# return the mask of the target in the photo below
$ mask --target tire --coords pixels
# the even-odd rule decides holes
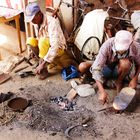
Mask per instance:
[[[85,61],[90,60],[94,60],[96,56],[98,53],[99,49],[101,45],[101,44],[98,38],[94,36],[92,36],[88,38],[83,45],[81,51],[81,59]]]

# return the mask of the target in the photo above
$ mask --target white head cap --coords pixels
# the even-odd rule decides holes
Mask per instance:
[[[129,47],[133,40],[133,36],[132,33],[131,33],[128,31],[125,30],[121,30],[117,32],[115,36],[115,41],[114,39],[115,43],[115,50],[118,51],[124,51],[129,49]]]

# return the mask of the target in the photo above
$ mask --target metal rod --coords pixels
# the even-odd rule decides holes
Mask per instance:
[[[118,17],[110,17],[112,16],[108,17],[111,18],[119,20],[129,21],[130,23],[130,20],[128,19],[126,19]]]

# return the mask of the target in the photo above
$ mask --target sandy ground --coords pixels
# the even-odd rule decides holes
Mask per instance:
[[[52,140],[61,140],[70,139],[65,136],[65,130],[69,127],[75,125],[80,124],[82,120],[86,118],[91,118],[86,122],[87,126],[81,126],[83,125],[77,126],[71,130],[70,135],[72,139],[76,139],[83,140],[81,139],[91,140],[95,139],[100,140],[100,139],[111,140],[113,139],[118,140],[130,140],[134,139],[135,140],[140,139],[140,111],[139,100],[137,100],[135,108],[131,111],[126,111],[120,114],[116,114],[113,110],[109,110],[98,112],[98,110],[104,108],[105,106],[100,105],[97,100],[98,96],[97,94],[89,96],[84,98],[77,96],[74,100],[76,103],[74,111],[65,111],[60,108],[57,104],[53,103],[49,100],[51,96],[63,96],[67,94],[71,89],[70,80],[68,81],[63,80],[60,74],[52,75],[43,81],[39,80],[37,76],[34,76],[22,78],[18,75],[13,72],[11,74],[12,78],[8,81],[0,85],[0,89],[1,93],[13,92],[17,96],[23,97],[29,100],[32,100],[32,105],[30,106],[22,113],[14,112],[15,117],[11,121],[4,125],[1,125],[0,130],[0,140],[19,140],[17,139],[24,140],[47,140],[45,139]],[[115,90],[108,90],[111,97]],[[33,70],[29,66],[26,70]],[[74,80],[79,80],[78,78]]]

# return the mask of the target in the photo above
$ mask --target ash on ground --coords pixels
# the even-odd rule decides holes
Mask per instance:
[[[48,94],[41,97],[36,97],[36,95],[34,94],[30,94],[31,88],[30,86],[30,88],[22,89],[22,90],[21,94],[29,98],[30,99],[32,99],[32,105],[27,108],[23,113],[18,115],[15,121],[15,123],[21,126],[24,126],[29,129],[42,131],[46,132],[48,131],[52,131],[56,133],[59,132],[65,132],[65,130],[71,126],[80,124],[82,124],[77,127],[76,127],[70,132],[72,136],[81,136],[83,132],[83,134],[88,132],[88,135],[95,137],[97,135],[96,128],[96,124],[94,120],[95,119],[95,115],[92,111],[87,109],[83,106],[79,107],[75,105],[75,109],[72,111],[65,111],[58,106],[57,104],[50,102],[49,98],[52,97]],[[40,87],[32,87],[33,90],[31,91],[34,92],[47,93],[47,92],[44,88]],[[84,126],[82,125],[84,120],[88,118],[90,118],[86,123],[86,125]],[[47,96],[46,98],[44,97]]]

